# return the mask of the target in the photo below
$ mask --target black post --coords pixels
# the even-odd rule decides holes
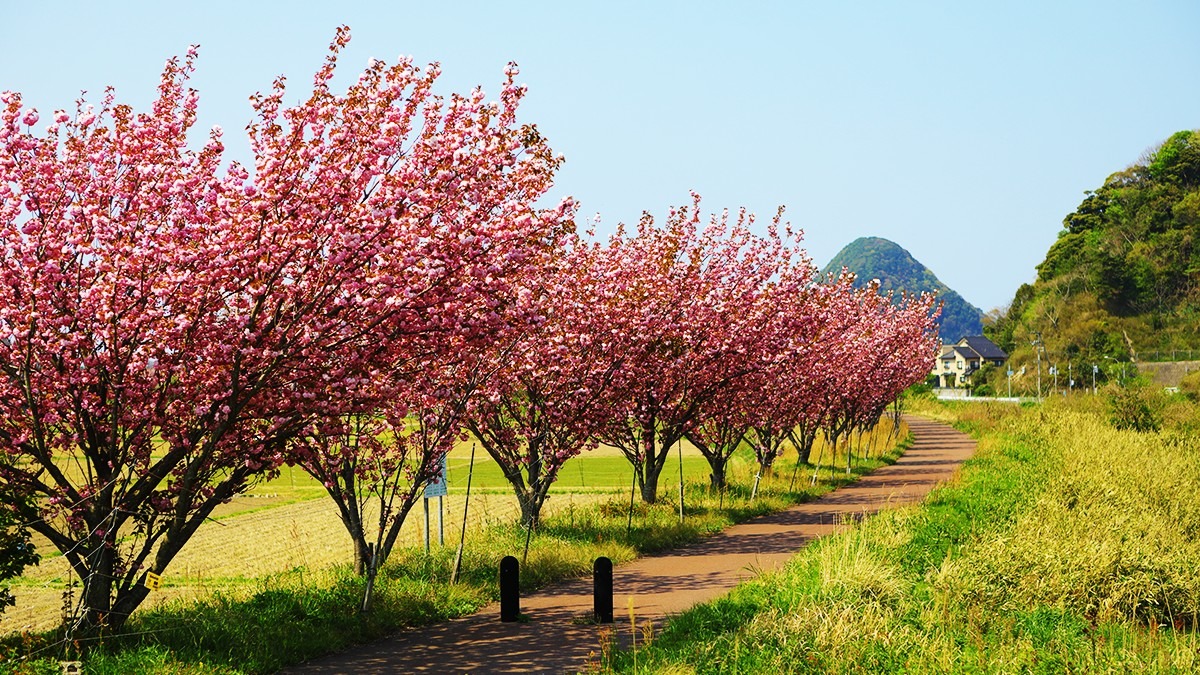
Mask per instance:
[[[519,561],[513,556],[505,556],[500,563],[499,571],[500,575],[501,622],[517,622],[520,612],[519,569]]]
[[[594,616],[597,623],[613,623],[614,619],[613,606],[613,565],[611,559],[601,556],[594,561]]]

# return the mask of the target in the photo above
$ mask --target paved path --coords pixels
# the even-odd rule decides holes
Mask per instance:
[[[619,633],[629,634],[627,614],[631,597],[639,625],[647,620],[659,622],[694,605],[722,595],[738,583],[766,569],[777,568],[812,539],[838,530],[845,521],[891,506],[921,500],[933,486],[952,477],[963,460],[974,452],[975,441],[943,424],[912,416],[906,418],[916,442],[898,461],[814,501],[735,526],[695,544],[659,555],[644,557],[614,570],[614,605]],[[292,668],[286,673],[434,673],[457,672],[490,673],[565,673],[582,671],[599,650],[601,632],[613,630],[581,621],[592,613],[591,578],[558,583],[521,599],[521,610],[530,620],[522,623],[500,623],[498,605],[492,605],[471,616],[405,632]]]

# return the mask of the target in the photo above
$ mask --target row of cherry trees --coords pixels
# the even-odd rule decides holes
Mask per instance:
[[[630,462],[644,502],[657,500],[659,479],[672,448],[686,437],[707,457],[715,489],[725,488],[727,461],[742,443],[752,446],[762,468],[767,471],[789,441],[806,463],[818,429],[836,441],[852,429],[872,426],[906,386],[923,379],[936,352],[933,296],[897,299],[880,294],[875,283],[856,289],[850,274],[819,280],[795,233],[781,230],[778,214],[761,237],[753,233],[753,215],[721,213],[704,221],[698,195],[689,206],[672,210],[662,225],[646,214],[632,233],[621,229],[605,243],[571,234],[513,278],[516,299],[503,310],[507,320],[483,342],[446,342],[445,350],[422,363],[427,371],[399,378],[410,388],[395,401],[423,401],[324,420],[328,428],[314,428],[298,442],[296,460],[327,486],[355,543],[357,570],[386,561],[407,514],[463,428],[481,443],[514,488],[524,526],[534,528],[557,475],[567,461],[603,442],[620,449]]]
[[[632,463],[644,500],[653,502],[669,449],[686,436],[706,453],[719,486],[729,454],[744,439],[768,467],[788,438],[805,454],[817,427],[840,431],[877,414],[903,387],[922,377],[933,357],[932,297],[892,303],[871,289],[855,290],[846,276],[819,281],[797,238],[775,219],[759,237],[748,215],[702,217],[698,196],[658,224],[649,217],[603,243],[574,233],[575,204],[541,205],[560,161],[535,127],[516,121],[523,90],[511,65],[495,103],[479,91],[445,97],[433,93],[439,68],[373,61],[343,95],[330,91],[338,56],[350,36],[342,28],[306,99],[287,107],[285,81],[252,99],[257,118],[248,128],[253,166],[226,161],[219,128],[198,149],[187,144],[199,97],[187,86],[197,52],[167,63],[152,110],[138,114],[112,97],[43,117],[10,91],[0,97],[0,490],[18,495],[19,517],[58,548],[83,583],[78,628],[83,635],[118,629],[147,594],[146,573],[162,573],[215,507],[295,462],[324,483],[353,539],[360,571],[383,563],[409,511],[447,451],[469,429],[504,470],[532,527],[563,462],[603,441],[621,449]]]

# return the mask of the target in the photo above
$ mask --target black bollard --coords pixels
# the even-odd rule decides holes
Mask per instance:
[[[613,623],[614,619],[613,602],[613,563],[608,557],[600,557],[595,560],[593,569],[594,577],[594,618],[597,623]]]
[[[500,579],[501,622],[517,622],[520,612],[519,567],[519,561],[513,556],[506,556],[501,560],[499,569]]]

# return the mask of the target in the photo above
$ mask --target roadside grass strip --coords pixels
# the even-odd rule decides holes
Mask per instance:
[[[1200,499],[1200,441],[1193,435],[1174,432],[1144,433],[1114,430],[1102,416],[1061,405],[1027,408],[977,405],[941,411],[978,436],[978,451],[964,466],[959,481],[937,488],[922,504],[879,513],[849,531],[813,542],[781,570],[743,584],[727,596],[680,614],[638,651],[608,651],[601,667],[607,672],[686,673],[1018,672],[1187,673],[1200,671]]]

